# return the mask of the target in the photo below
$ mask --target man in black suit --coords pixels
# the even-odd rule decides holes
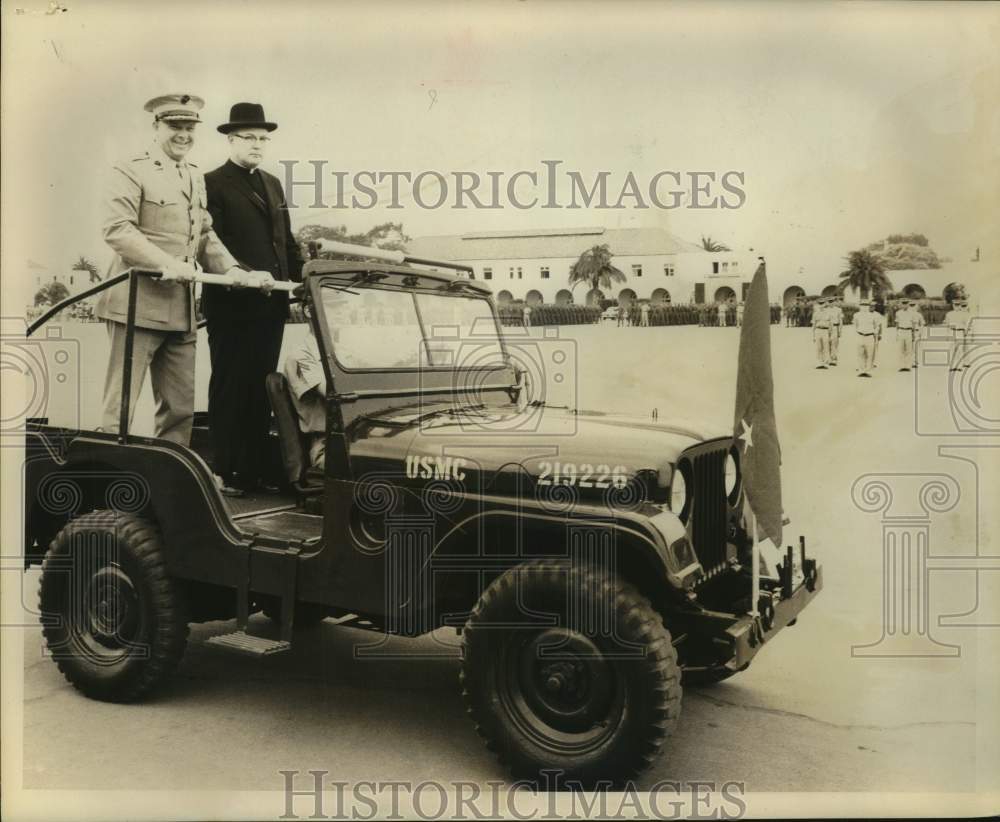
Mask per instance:
[[[261,484],[271,412],[265,390],[265,376],[277,368],[288,307],[287,293],[205,286],[202,297],[202,311],[207,321],[212,371],[209,387],[209,422],[213,445],[215,470],[223,478],[223,493],[237,497]],[[231,107],[230,121],[217,127],[230,142],[230,160],[205,176],[208,204],[216,234],[233,256],[250,270],[269,272],[273,280],[301,280],[302,256],[291,230],[289,215],[279,179],[259,169],[276,123],[267,122],[261,104],[238,103]]]

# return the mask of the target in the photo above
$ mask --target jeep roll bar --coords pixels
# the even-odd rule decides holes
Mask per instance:
[[[162,271],[132,267],[121,273],[58,303],[27,327],[25,336],[29,337],[52,317],[66,308],[84,299],[128,280],[129,286],[122,380],[122,396],[119,420],[118,443],[123,444],[127,443],[130,406],[131,381],[138,288],[138,277],[145,276],[157,279],[164,277]],[[244,283],[235,276],[197,272],[193,279],[194,283],[232,287],[260,288],[260,286]],[[299,287],[300,283],[292,281],[276,281],[273,285],[273,290],[290,292]]]

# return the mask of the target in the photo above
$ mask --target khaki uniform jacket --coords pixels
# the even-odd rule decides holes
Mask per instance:
[[[103,237],[116,253],[107,275],[113,277],[131,266],[161,270],[177,260],[197,261],[206,272],[223,273],[238,264],[212,230],[212,220],[208,211],[204,177],[193,163],[182,161],[181,166],[188,172],[182,176],[177,163],[157,149],[114,166],[104,198]],[[136,321],[138,327],[164,331],[193,331],[196,327],[194,285],[158,281],[144,277],[139,280]],[[96,308],[99,318],[125,323],[127,319],[128,286],[127,282],[104,291]]]

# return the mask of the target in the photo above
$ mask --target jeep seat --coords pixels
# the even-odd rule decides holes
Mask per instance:
[[[308,456],[309,451],[307,438],[300,430],[297,413],[293,404],[287,380],[283,374],[274,371],[266,376],[265,385],[270,404],[276,420],[283,466],[287,480],[294,490],[302,496],[309,496],[321,493],[323,489],[321,472],[311,468]]]

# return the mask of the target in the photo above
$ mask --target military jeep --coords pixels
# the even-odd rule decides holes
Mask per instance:
[[[296,633],[321,622],[410,638],[449,628],[461,635],[461,689],[476,729],[514,774],[531,779],[547,768],[586,784],[629,779],[653,762],[679,719],[683,685],[718,682],[746,668],[761,648],[794,619],[821,588],[821,570],[799,542],[772,576],[754,579],[738,454],[731,434],[704,426],[637,419],[552,406],[503,331],[489,289],[457,265],[394,258],[357,261],[311,260],[298,291],[326,376],[325,463],[312,467],[284,376],[267,378],[275,422],[276,465],[285,493],[223,498],[212,475],[201,427],[188,447],[129,433],[127,406],[119,433],[73,430],[35,420],[26,431],[26,566],[41,565],[40,608],[48,648],[68,682],[90,698],[123,702],[141,699],[164,681],[182,658],[190,623],[234,619],[232,629],[207,641],[222,648],[268,657],[291,648]]]

